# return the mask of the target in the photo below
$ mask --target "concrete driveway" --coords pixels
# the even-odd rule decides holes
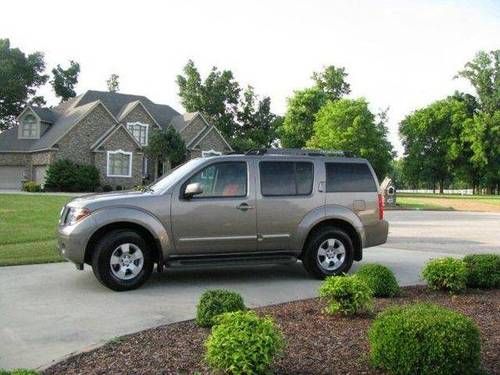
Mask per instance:
[[[139,290],[123,293],[112,292],[100,285],[95,279],[90,268],[78,273],[70,263],[7,267],[0,268],[0,368],[43,366],[74,351],[80,351],[118,336],[159,325],[193,318],[197,301],[201,293],[208,288],[228,288],[238,291],[243,295],[248,306],[253,307],[312,297],[316,296],[319,282],[308,277],[300,263],[292,266],[262,266],[257,268],[215,269],[199,271],[177,270],[153,275],[152,280]],[[386,214],[391,226],[389,241],[386,245],[365,250],[364,262],[380,262],[393,269],[402,285],[409,285],[421,282],[419,274],[423,264],[430,258],[449,255],[457,256],[471,252],[500,252],[500,238],[498,234],[500,214],[445,212],[391,211]],[[360,265],[355,264],[353,271]]]

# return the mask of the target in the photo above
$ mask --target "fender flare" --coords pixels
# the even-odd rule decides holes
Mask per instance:
[[[299,224],[297,231],[297,235],[292,239],[292,248],[301,252],[309,235],[312,230],[323,222],[330,220],[338,220],[344,222],[354,229],[359,239],[359,249],[355,249],[360,252],[360,257],[363,248],[366,242],[364,227],[359,217],[352,211],[344,206],[336,205],[326,205],[313,210],[306,215]]]
[[[146,211],[136,207],[120,206],[114,206],[112,207],[106,207],[96,210],[92,214],[95,224],[95,229],[90,236],[88,241],[100,230],[104,227],[114,224],[127,223],[137,225],[148,231],[155,240],[159,251],[160,260],[166,259],[172,251],[173,247],[170,234],[157,217]]]

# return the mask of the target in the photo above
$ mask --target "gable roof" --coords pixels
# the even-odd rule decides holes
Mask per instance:
[[[142,148],[142,146],[137,140],[130,132],[122,123],[118,123],[118,124],[108,129],[90,148],[93,151],[97,149],[107,141],[115,132],[121,128],[122,128],[138,147],[138,148]]]
[[[208,126],[205,130],[185,142],[189,145],[205,136],[214,126],[209,124],[199,112],[186,113],[182,115],[171,107],[167,105],[154,103],[145,96],[90,90],[80,95],[69,99],[52,108],[46,108],[31,106],[27,107],[23,112],[29,108],[39,117],[42,122],[49,124],[46,131],[41,135],[40,139],[18,139],[18,125],[0,133],[0,152],[32,152],[50,149],[80,121],[97,106],[101,105],[118,124],[136,105],[141,105],[157,125],[164,129],[171,126],[180,133],[195,118],[200,115]],[[219,134],[221,133],[215,128]]]

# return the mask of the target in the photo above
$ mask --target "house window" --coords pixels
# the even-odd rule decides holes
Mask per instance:
[[[120,150],[115,151],[107,151],[107,177],[131,177],[132,167],[132,152],[127,152]]]
[[[144,146],[147,145],[148,137],[148,130],[149,126],[148,124],[144,124],[137,122],[133,123],[129,123],[127,124],[127,128],[140,144]]]
[[[37,121],[34,115],[30,114],[29,114],[24,117],[22,124],[21,134],[22,138],[37,138],[38,134],[38,126]]]

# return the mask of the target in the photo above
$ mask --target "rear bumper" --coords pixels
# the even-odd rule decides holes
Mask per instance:
[[[377,224],[370,226],[365,227],[365,237],[366,239],[364,248],[376,246],[383,244],[387,241],[389,227],[389,223],[385,220],[380,220]]]
[[[78,266],[82,266],[84,262],[85,252],[86,246],[95,224],[91,215],[76,224],[71,226],[59,226],[58,231],[58,250],[61,256],[74,263]]]

